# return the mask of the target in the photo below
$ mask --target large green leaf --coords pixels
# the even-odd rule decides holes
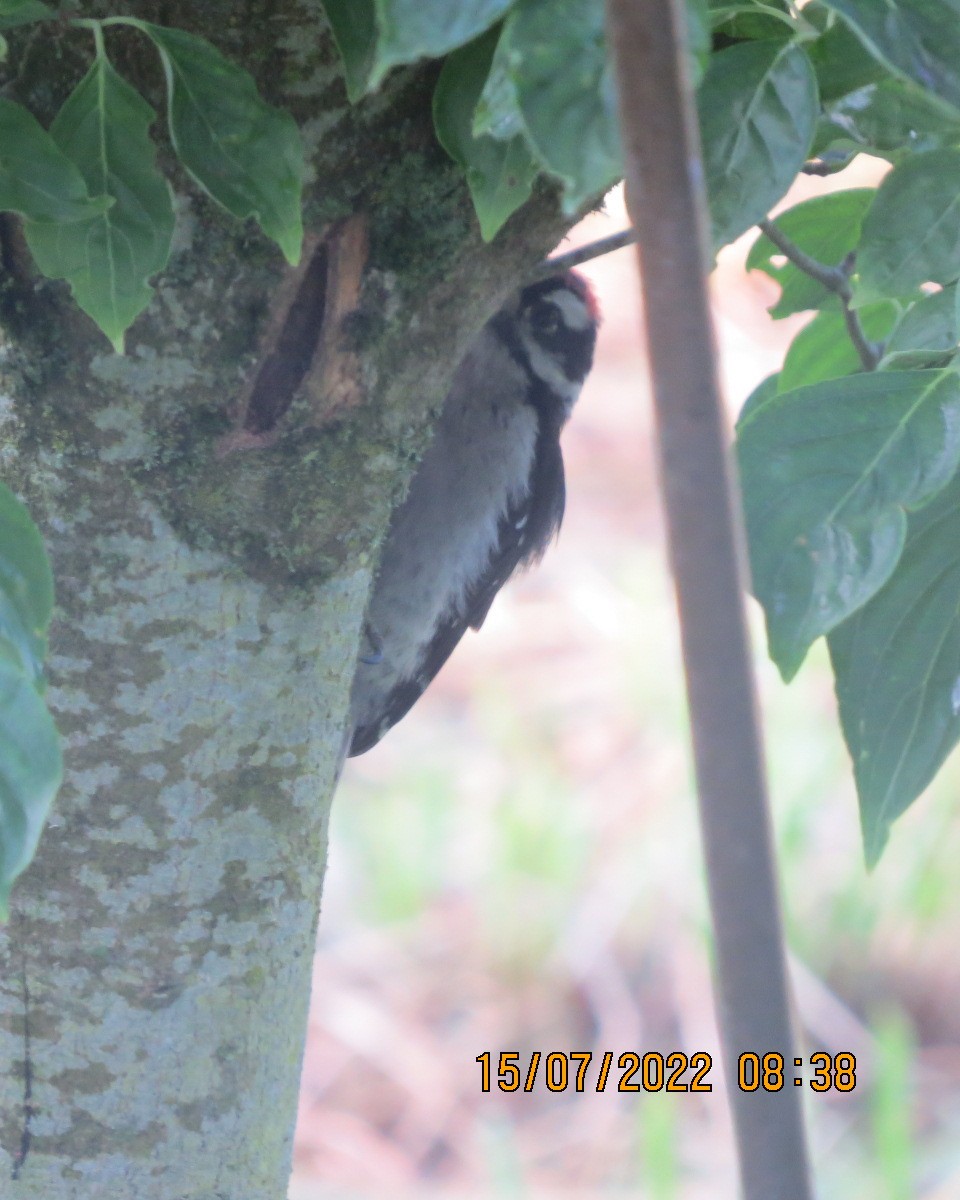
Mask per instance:
[[[815,260],[829,266],[838,266],[858,245],[863,218],[875,194],[874,189],[851,189],[805,201],[776,216],[775,225],[790,241]],[[781,296],[769,312],[775,319],[795,313],[838,303],[834,294],[784,258],[781,252],[765,235],[761,235],[750,249],[746,262],[747,269],[760,269],[781,285]]]
[[[322,0],[344,63],[349,98],[354,102],[377,87],[391,67],[427,58],[438,58],[470,42],[501,19],[514,0],[458,0],[457,4],[444,0]]]
[[[155,166],[155,149],[147,133],[156,113],[113,69],[102,53],[67,100],[49,131],[58,145],[83,174],[91,194],[112,196],[114,203],[104,214],[87,220],[56,226],[34,222],[25,222],[27,241],[40,269],[51,278],[66,278],[79,305],[98,325],[121,353],[124,332],[151,300],[152,292],[146,281],[167,263],[174,221],[169,187]]]
[[[438,138],[449,154],[463,167],[484,238],[490,240],[513,212],[528,199],[538,168],[523,137],[515,136],[504,142],[485,134],[475,136],[472,130],[474,113],[490,69],[498,39],[498,30],[493,30],[448,57],[436,85],[433,101],[433,115]]]
[[[819,109],[815,75],[809,59],[802,47],[789,41],[746,42],[714,54],[697,95],[706,179],[716,249],[733,240],[768,213],[793,182],[808,153],[815,131]]]
[[[26,109],[12,101],[0,98],[0,210],[14,211],[32,220],[65,223],[85,219],[105,211],[111,204],[106,196],[93,200],[89,197],[83,176],[78,168],[60,149],[55,141]]]
[[[40,684],[46,647],[45,634],[51,618],[53,603],[53,581],[41,536],[24,505],[4,485],[0,483],[0,656],[18,665],[35,684]]]
[[[506,21],[503,35],[508,64],[528,139],[544,167],[564,183],[564,209],[570,214],[614,184],[622,173],[615,84],[605,48],[603,6],[592,0],[519,0]]]
[[[861,242],[857,257],[859,280],[856,302],[861,303],[880,298],[902,295],[929,281],[948,283],[960,277],[960,150],[949,149],[924,152],[907,158],[885,177],[863,222]]]
[[[189,173],[220,204],[237,218],[255,217],[267,235],[277,242],[288,261],[295,264],[299,259],[302,244],[301,195],[304,171],[302,142],[295,122],[290,113],[267,104],[259,95],[253,77],[224,57],[205,40],[180,30],[165,28],[128,17],[117,20],[139,29],[151,39],[160,53],[167,81],[169,128],[175,150]]]
[[[0,919],[6,919],[11,883],[32,860],[48,811],[62,780],[62,762],[56,727],[40,696],[23,674],[11,663],[0,660]]]
[[[960,0],[823,0],[824,4],[841,15],[872,54],[888,68],[927,92],[937,96],[960,113]]]
[[[754,591],[766,613],[770,654],[787,681],[796,673],[811,643],[851,615],[883,586],[900,558],[906,531],[905,510],[925,504],[951,479],[960,461],[960,378],[953,370],[861,374],[782,394],[761,404],[738,428],[738,448]]]
[[[928,785],[960,736],[960,478],[956,478],[931,504],[910,516],[907,535],[899,565],[886,586],[854,616],[832,632],[828,640],[835,674],[841,722],[854,765],[866,858],[871,865],[880,857],[892,823]]]

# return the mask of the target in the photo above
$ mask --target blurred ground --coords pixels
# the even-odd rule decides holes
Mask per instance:
[[[505,589],[480,635],[470,635],[414,712],[372,752],[349,765],[336,800],[295,1152],[294,1200],[394,1197],[645,1197],[668,1200],[735,1197],[736,1185],[719,1065],[711,1071],[712,1094],[618,1093],[616,1068],[603,1094],[594,1090],[603,1051],[708,1051],[719,1061],[709,982],[709,946],[671,591],[664,560],[632,251],[623,251],[588,266],[605,312],[597,365],[567,433],[568,509],[562,537],[540,568]],[[850,1093],[807,1096],[819,1193],[826,1200],[953,1200],[960,1197],[960,871],[956,763],[898,827],[879,869],[868,877],[862,865],[854,796],[822,646],[788,690],[762,655],[762,625],[753,614],[797,1005],[807,1051],[857,1054],[857,1085]],[[767,278],[742,271],[749,238],[725,252],[712,280],[724,380],[733,413],[758,381],[777,367],[802,318],[773,324],[765,313],[778,291]],[[530,1093],[482,1092],[478,1054],[518,1050],[524,1074],[531,1051],[594,1051],[584,1091],[550,1092],[540,1078]],[[626,222],[616,199],[575,234],[583,242],[620,228]],[[859,187],[877,178],[869,165],[826,184]],[[825,187],[806,179],[789,204]]]

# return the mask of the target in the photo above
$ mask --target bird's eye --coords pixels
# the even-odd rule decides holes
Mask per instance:
[[[551,303],[542,303],[532,309],[530,319],[533,330],[539,334],[548,335],[554,335],[560,330],[562,323],[561,314],[557,306]]]

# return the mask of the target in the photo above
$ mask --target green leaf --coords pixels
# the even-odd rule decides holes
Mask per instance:
[[[958,287],[951,285],[935,293],[922,296],[907,307],[886,343],[884,356],[878,365],[878,370],[908,370],[946,367],[955,360],[960,339],[960,314],[958,310]]]
[[[783,0],[770,0],[762,5],[754,0],[735,2],[727,0],[709,0],[711,26],[714,32],[735,39],[762,39],[785,36],[795,30],[795,25]]]
[[[0,483],[0,919],[6,919],[10,884],[32,858],[46,814],[58,787],[62,770],[57,732],[39,694],[47,631],[53,610],[53,581],[41,537],[26,508]]]
[[[56,727],[40,696],[23,674],[13,665],[0,659],[0,919],[6,919],[11,884],[33,858],[43,825],[62,778],[62,761]]]
[[[348,97],[352,103],[358,102],[366,93],[374,68],[377,44],[376,13],[373,0],[322,0],[336,44],[344,64],[344,73]]]
[[[150,301],[153,293],[145,281],[167,263],[174,220],[168,185],[155,166],[155,149],[147,133],[156,113],[114,70],[101,54],[62,108],[49,131],[60,148],[80,170],[92,195],[109,194],[115,202],[106,212],[89,220],[56,226],[26,221],[26,239],[41,271],[51,278],[66,278],[79,305],[98,325],[121,353],[124,332]]]
[[[349,98],[355,102],[368,92],[376,89],[391,68],[423,58],[438,58],[468,43],[497,23],[511,7],[513,0],[460,0],[453,4],[446,0],[322,0],[344,63]]]
[[[54,140],[28,111],[16,103],[0,98],[0,209],[14,211],[31,220],[64,223],[86,219],[107,209],[111,203],[106,196],[91,201],[82,173],[59,148]]]
[[[760,406],[739,427],[738,448],[754,592],[765,609],[770,654],[787,681],[797,672],[812,641],[836,627],[872,597],[890,577],[901,555],[906,531],[905,510],[927,503],[952,478],[960,461],[960,378],[953,370],[861,374],[784,393]]]
[[[303,150],[298,128],[290,113],[267,104],[260,96],[251,76],[223,56],[205,40],[180,30],[165,28],[128,17],[117,20],[140,30],[152,40],[160,54],[167,80],[169,129],[174,148],[189,174],[224,208],[239,219],[255,216],[264,232],[278,244],[289,263],[298,263],[302,245],[301,193],[304,173]]]
[[[914,153],[956,143],[960,138],[960,119],[951,110],[947,112],[928,95],[924,94],[894,78],[889,79],[848,94],[827,107],[823,129],[830,131],[833,141],[846,140],[855,147],[895,158],[902,152]],[[824,134],[819,132],[818,141],[823,141]]]
[[[886,70],[865,48],[860,40],[844,21],[835,21],[807,48],[817,76],[820,98],[826,104],[888,77]]]
[[[759,407],[778,394],[779,373],[772,373],[763,379],[748,396],[743,405],[737,420],[737,429],[746,422]]]
[[[853,189],[822,196],[803,202],[776,216],[775,224],[787,238],[812,258],[828,266],[838,266],[858,245],[863,218],[876,193],[874,189]],[[765,235],[761,235],[750,249],[746,262],[747,269],[760,269],[781,285],[780,299],[769,311],[774,318],[781,318],[794,313],[837,304],[836,296],[789,262],[784,262],[782,253]]]
[[[787,352],[780,375],[779,391],[783,392],[856,373],[863,369],[860,358],[848,334],[843,313],[827,311],[819,314],[795,336]],[[899,307],[892,301],[882,301],[859,310],[858,315],[866,337],[875,342],[883,341],[891,331],[899,313]]]
[[[924,296],[908,307],[899,321],[886,345],[887,353],[914,351],[949,351],[955,349],[960,338],[960,323],[957,310],[958,290],[954,284],[933,294]]]
[[[509,67],[506,39],[501,36],[497,42],[488,74],[474,113],[472,131],[475,137],[486,135],[502,141],[508,141],[517,136],[525,137],[524,126],[518,103],[516,89]]]
[[[475,136],[471,131],[474,111],[488,75],[498,39],[498,30],[493,30],[448,57],[436,85],[433,101],[433,115],[438,138],[445,149],[464,169],[484,240],[491,240],[511,214],[528,199],[538,168],[523,138],[518,136],[503,142],[487,135]]]
[[[763,41],[741,43],[713,55],[698,95],[701,135],[715,249],[728,243],[764,217],[792,184],[806,157],[815,132],[819,108],[814,71],[804,50],[793,42]]]
[[[866,859],[875,865],[887,840],[891,824],[922,793],[960,737],[960,478],[956,478],[932,503],[909,517],[906,539],[898,567],[886,585],[864,608],[834,631],[828,639],[835,676],[841,723],[854,766]]]
[[[823,0],[825,5],[841,15],[871,54],[892,71],[945,102],[960,113],[960,0]]]
[[[45,636],[53,610],[53,581],[41,536],[26,508],[5,485],[0,484],[0,638],[4,642],[8,661],[14,661],[35,684],[40,685],[46,648]]]
[[[452,4],[447,0],[375,0],[378,30],[377,53],[369,87],[376,87],[392,66],[416,61],[422,58],[438,58],[470,42],[503,18],[514,0],[460,0]]]
[[[56,14],[48,5],[37,0],[0,0],[0,29],[8,29],[34,22],[53,18]]]
[[[896,351],[885,355],[877,365],[876,369],[883,372],[896,371],[912,371],[936,369],[957,368],[958,358],[955,352],[927,350],[915,350],[913,351]]]
[[[605,52],[603,6],[592,0],[519,0],[506,21],[503,35],[509,68],[529,142],[543,166],[564,184],[564,209],[569,215],[611,187],[622,175],[615,83]]]
[[[858,304],[884,297],[902,295],[929,281],[948,283],[960,277],[960,150],[949,149],[925,152],[907,158],[885,177],[863,222],[861,243],[857,256],[859,280],[856,296]]]

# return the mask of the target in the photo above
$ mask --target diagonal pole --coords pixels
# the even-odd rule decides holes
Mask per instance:
[[[707,291],[706,223],[699,140],[685,58],[682,0],[606,0],[607,31],[618,87],[628,206],[637,237],[658,434],[660,470],[671,562],[677,594],[699,799],[699,812],[716,949],[716,992],[728,1092],[736,1133],[742,1193],[745,1200],[810,1200],[811,1192],[795,1054],[761,742],[744,608],[743,532],[722,408]],[[738,1057],[745,1052],[782,1054],[785,1069],[781,1091],[744,1091],[738,1085]]]

